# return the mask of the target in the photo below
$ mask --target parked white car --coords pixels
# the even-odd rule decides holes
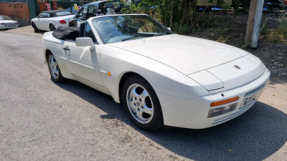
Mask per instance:
[[[39,30],[49,31],[53,31],[57,29],[60,26],[69,26],[69,21],[74,18],[74,16],[70,11],[62,10],[51,10],[49,11],[45,11],[41,13],[35,18],[31,19],[32,25],[36,33]]]
[[[251,108],[262,93],[268,82],[271,73],[258,58],[243,50],[225,44],[193,37],[174,34],[165,27],[147,15],[132,14],[124,15],[109,15],[93,17],[81,24],[79,34],[76,28],[67,29],[61,28],[64,32],[59,31],[44,33],[43,38],[44,54],[52,79],[56,82],[62,82],[67,78],[79,81],[102,92],[112,96],[115,102],[123,104],[128,115],[137,126],[145,130],[156,130],[164,125],[197,129],[205,128],[217,125],[237,117]]]
[[[19,27],[19,25],[17,21],[11,20],[8,16],[2,15],[0,15],[0,29],[10,29]]]

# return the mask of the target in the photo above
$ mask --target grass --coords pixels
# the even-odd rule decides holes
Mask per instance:
[[[276,27],[278,28],[273,29],[269,29],[268,40],[271,42],[286,43],[287,41],[287,22],[283,22],[281,23]]]

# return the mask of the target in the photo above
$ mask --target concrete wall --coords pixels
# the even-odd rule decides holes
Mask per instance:
[[[21,3],[15,2],[13,3],[0,3],[0,15],[6,15],[15,20],[17,20],[21,27],[22,26],[30,24],[30,19],[28,3]]]

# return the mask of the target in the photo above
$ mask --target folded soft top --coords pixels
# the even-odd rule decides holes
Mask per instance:
[[[69,39],[75,40],[78,36],[79,38],[79,29],[80,31],[79,27],[67,27],[61,26],[57,28],[52,34],[55,38],[60,39],[64,39],[62,40]]]

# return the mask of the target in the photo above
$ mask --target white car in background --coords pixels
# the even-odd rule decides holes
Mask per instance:
[[[10,29],[19,27],[19,25],[17,21],[11,20],[8,16],[2,15],[0,15],[0,29]]]
[[[60,28],[53,32],[43,34],[44,57],[52,79],[56,82],[62,82],[67,78],[79,81],[102,92],[112,96],[115,102],[123,104],[130,119],[139,127],[145,130],[156,130],[164,125],[171,126],[198,129],[214,126],[230,120],[242,114],[252,107],[260,96],[268,83],[270,73],[260,59],[245,51],[225,44],[193,37],[173,34],[170,30],[147,15],[139,14],[125,14],[121,15],[107,15],[93,17],[80,24],[80,28]]]
[[[74,16],[70,11],[62,10],[51,10],[49,11],[45,11],[41,13],[35,18],[31,20],[32,24],[32,26],[36,32],[39,30],[49,31],[53,31],[57,29],[60,26],[69,26],[69,21],[74,18]]]

